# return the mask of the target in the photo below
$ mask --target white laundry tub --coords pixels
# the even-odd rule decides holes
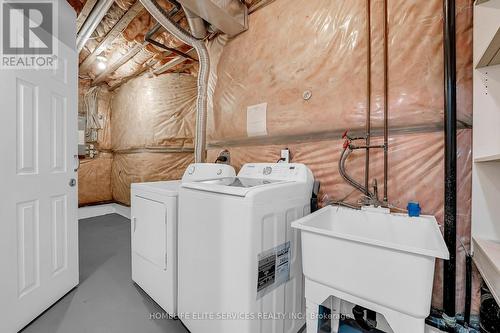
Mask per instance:
[[[315,325],[311,318],[317,310],[317,306],[330,296],[345,300],[365,307],[383,314],[395,332],[424,332],[425,320],[430,311],[435,262],[435,258],[449,259],[449,254],[435,218],[431,216],[411,217],[405,215],[366,210],[357,210],[340,207],[328,206],[293,223],[292,227],[301,229],[303,269],[306,280],[306,297],[308,304],[308,326]],[[308,332],[316,332],[316,327],[308,327]]]

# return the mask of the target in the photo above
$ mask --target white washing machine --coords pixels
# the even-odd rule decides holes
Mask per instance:
[[[245,164],[237,176],[204,181],[186,182],[182,184],[179,194],[179,210],[181,222],[179,226],[179,316],[191,333],[297,333],[305,324],[305,306],[301,256],[300,233],[290,226],[293,221],[309,213],[313,181],[313,174],[304,164]]]
[[[188,181],[235,176],[235,171],[231,166],[220,164],[191,164],[186,170],[181,181],[168,181],[144,183],[136,183],[131,185],[131,216],[132,266],[132,280],[136,283],[157,303],[168,313],[172,315],[177,315],[177,241],[178,191],[182,181]]]

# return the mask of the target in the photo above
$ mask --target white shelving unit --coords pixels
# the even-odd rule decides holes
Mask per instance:
[[[474,11],[474,72],[473,157],[472,180],[473,184],[472,193],[472,245],[475,263],[496,300],[500,305],[500,0],[476,0]]]

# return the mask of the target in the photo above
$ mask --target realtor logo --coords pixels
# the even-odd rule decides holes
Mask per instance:
[[[2,49],[1,55],[2,57],[0,67],[4,69],[50,69],[54,68],[57,62],[55,60],[57,41],[55,37],[57,25],[55,21],[56,16],[55,12],[57,4],[53,2],[58,0],[19,1],[21,0],[2,0],[1,5],[2,28],[1,41]]]

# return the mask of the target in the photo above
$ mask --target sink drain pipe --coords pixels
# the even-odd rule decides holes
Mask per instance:
[[[456,298],[456,240],[457,230],[456,226],[457,216],[457,195],[456,191],[457,163],[457,155],[456,96],[456,42],[455,11],[455,0],[444,0],[444,78],[445,110],[444,114],[445,136],[445,181],[444,222],[444,238],[450,254],[449,260],[444,262],[443,291],[443,306],[445,314],[450,317],[456,317],[456,312],[455,304]]]
[[[207,112],[207,106],[208,84],[210,65],[208,50],[203,40],[195,38],[174,21],[168,17],[168,14],[164,10],[155,0],[140,0],[143,5],[148,11],[166,30],[186,44],[190,45],[197,51],[199,62],[198,87],[196,122],[195,149],[195,163],[203,163],[206,159],[206,134]]]

